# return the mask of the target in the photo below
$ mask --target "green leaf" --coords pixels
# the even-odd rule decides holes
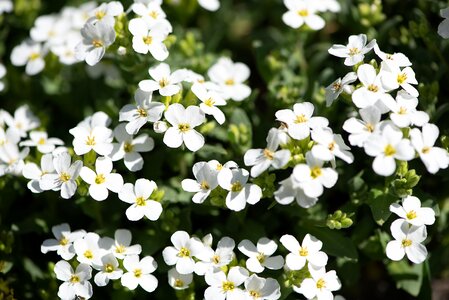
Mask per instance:
[[[388,219],[391,214],[389,207],[394,201],[395,203],[396,198],[389,194],[383,192],[383,191],[376,189],[371,189],[369,193],[369,197],[368,198],[367,203],[370,207],[374,218],[377,224],[382,225]]]
[[[423,282],[424,264],[409,264],[408,261],[403,260],[396,262],[392,261],[387,265],[387,269],[389,273],[396,282],[396,287],[404,290],[411,295],[416,297],[419,293]]]
[[[358,259],[358,252],[351,239],[346,237],[340,232],[326,228],[320,228],[318,227],[305,225],[307,232],[314,236],[323,242],[323,250],[328,254],[338,257],[354,259]]]

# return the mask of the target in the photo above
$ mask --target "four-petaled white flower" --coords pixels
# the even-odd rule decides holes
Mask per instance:
[[[419,93],[416,88],[412,86],[418,84],[417,79],[416,81],[414,70],[410,67],[406,67],[401,70],[397,64],[389,64],[382,62],[381,67],[381,81],[384,89],[390,91],[395,90],[401,87],[408,93],[413,97],[418,97]]]
[[[110,248],[110,243],[108,240],[106,244],[109,245],[101,245],[107,247],[101,248],[100,245],[100,236],[93,232],[89,232],[82,238],[75,240],[73,244],[74,249],[77,256],[76,259],[81,263],[87,264],[92,266],[94,264],[100,265],[102,263],[101,260],[102,257],[109,252],[106,248]]]
[[[391,111],[390,118],[397,127],[404,128],[413,125],[421,127],[429,121],[429,116],[426,112],[422,111],[418,111],[416,108],[418,104],[418,99],[412,96],[404,90],[397,92],[396,101],[392,101],[387,104]]]
[[[193,273],[187,274],[181,274],[177,272],[175,268],[173,268],[168,271],[168,281],[170,286],[176,290],[182,290],[187,289],[192,282],[193,280]]]
[[[322,29],[325,25],[324,19],[316,14],[318,6],[313,0],[284,0],[284,5],[290,10],[282,15],[282,19],[285,24],[295,29],[301,27],[304,23],[309,27],[314,30],[318,30]]]
[[[352,117],[344,122],[343,129],[350,134],[348,138],[351,145],[361,147],[366,143],[373,134],[377,133],[380,129],[381,112],[374,106],[369,106],[358,111],[361,117],[361,120],[354,117]]]
[[[64,282],[59,288],[58,292],[58,296],[63,300],[72,300],[77,298],[77,296],[81,297],[85,299],[89,299],[93,294],[92,287],[89,281],[92,276],[92,270],[90,266],[82,263],[78,265],[75,271],[67,261],[60,261],[55,264],[54,271],[56,275],[56,278]]]
[[[323,193],[323,187],[330,188],[334,186],[338,178],[338,173],[334,169],[327,167],[323,168],[324,161],[314,157],[310,151],[306,153],[306,164],[299,164],[294,167],[293,172],[294,179],[298,182],[301,188],[303,189],[306,196],[313,198],[321,196]]]
[[[164,115],[167,121],[172,125],[164,134],[163,142],[170,148],[178,148],[184,143],[189,150],[194,152],[202,148],[205,142],[204,137],[197,131],[194,128],[205,122],[205,114],[196,106],[189,106],[186,108],[182,105],[178,103],[174,104],[170,105]]]
[[[70,227],[67,223],[63,223],[52,227],[52,233],[56,239],[46,239],[41,246],[41,252],[45,254],[50,251],[57,251],[57,254],[61,256],[62,259],[67,260],[72,259],[75,255],[75,251],[73,246],[73,242],[78,239],[83,238],[87,233],[83,230],[79,230],[72,232],[71,231]]]
[[[290,151],[286,149],[277,151],[280,143],[278,132],[277,128],[271,128],[266,139],[267,143],[267,147],[264,149],[250,149],[245,153],[244,158],[244,162],[246,166],[252,166],[251,171],[251,177],[257,177],[265,171],[272,165],[275,169],[279,169],[285,166],[289,161],[291,156]]]
[[[363,61],[364,59],[364,55],[370,51],[376,44],[376,40],[373,40],[367,44],[367,36],[364,34],[357,35],[352,35],[348,38],[348,42],[347,46],[338,44],[332,46],[328,51],[332,55],[343,58],[345,58],[344,64],[348,66],[353,66]]]
[[[124,258],[123,263],[124,267],[128,272],[124,274],[121,278],[121,284],[131,290],[135,289],[140,285],[146,292],[151,293],[156,289],[158,285],[158,281],[156,277],[152,274],[157,268],[157,264],[155,260],[150,256],[145,256],[140,261],[138,255],[132,255]]]
[[[304,208],[308,208],[314,206],[319,199],[316,197],[310,197],[305,194],[303,189],[299,183],[292,174],[291,176],[284,180],[280,182],[280,186],[278,190],[274,192],[275,199],[279,204],[284,205],[288,205],[296,199],[297,204]]]
[[[163,21],[161,20],[166,20],[166,15],[164,11],[162,9],[160,5],[161,4],[156,1],[145,1],[145,5],[144,3],[136,3],[132,4],[132,8],[133,12],[141,17],[146,22],[151,26],[158,22]]]
[[[350,151],[350,149],[345,143],[341,135],[339,134],[334,134],[330,128],[319,128],[312,131],[311,136],[316,143],[313,147],[311,151],[312,155],[321,160],[334,162],[336,156],[341,159],[350,164],[354,161],[354,157]]]
[[[238,248],[242,253],[250,258],[246,261],[246,266],[248,270],[255,273],[259,273],[263,272],[265,268],[276,270],[281,269],[284,265],[284,260],[282,256],[270,256],[277,250],[277,246],[276,242],[265,237],[258,239],[257,246],[253,244],[250,240],[243,240],[239,243]]]
[[[317,269],[309,268],[311,278],[307,278],[303,280],[300,287],[293,286],[294,291],[303,295],[308,299],[327,300],[334,299],[332,292],[341,289],[341,283],[337,276],[335,271],[333,270],[326,272],[325,267]]]
[[[199,162],[194,164],[193,169],[193,173],[196,180],[190,179],[184,179],[181,183],[183,189],[188,192],[192,192],[197,193],[193,196],[192,201],[199,204],[203,203],[209,195],[212,190],[218,186],[217,177],[218,171],[212,168],[211,165],[206,162]]]
[[[120,123],[114,130],[114,135],[118,143],[113,143],[113,148],[111,154],[109,155],[113,161],[124,159],[125,166],[131,171],[133,172],[141,170],[143,167],[144,161],[140,153],[141,152],[148,152],[154,149],[154,140],[146,134],[142,134],[134,138],[132,135],[128,134],[125,128],[126,124]]]
[[[421,201],[417,197],[413,196],[406,196],[402,201],[402,206],[396,203],[390,204],[390,211],[396,214],[410,224],[415,226],[432,225],[435,221],[435,212],[432,208],[428,207],[421,207]]]
[[[114,239],[111,243],[111,247],[110,251],[119,259],[122,259],[127,256],[132,255],[138,255],[142,252],[142,248],[140,244],[131,245],[132,235],[130,230],[124,229],[117,229],[114,234]]]
[[[119,199],[127,203],[133,204],[126,210],[126,215],[128,219],[132,221],[136,221],[142,219],[144,216],[153,221],[157,220],[161,214],[163,210],[162,205],[158,202],[154,200],[150,199],[150,197],[153,192],[157,187],[155,182],[145,179],[138,179],[134,185],[130,183],[126,183],[123,187],[119,194]]]
[[[165,60],[168,57],[169,53],[163,41],[168,37],[168,32],[165,23],[161,22],[150,25],[142,18],[137,18],[130,21],[128,27],[133,36],[132,43],[133,41],[132,47],[137,53],[146,54],[150,52],[151,54],[156,60],[161,61]]]
[[[425,246],[421,244],[426,238],[427,234],[426,226],[416,226],[409,224],[405,219],[398,219],[393,222],[390,227],[392,235],[394,239],[387,244],[386,249],[386,254],[388,258],[395,261],[399,261],[406,255],[409,260],[416,264],[422,263],[427,258],[427,250]]]
[[[249,275],[248,271],[241,267],[235,266],[229,269],[227,276],[223,271],[219,269],[217,271],[213,272],[206,273],[205,277],[205,281],[209,286],[205,291],[204,296],[205,300],[223,300],[244,299],[245,295],[243,290],[239,288],[247,279]]]
[[[439,134],[439,130],[437,126],[433,124],[426,124],[422,126],[422,133],[418,128],[413,128],[410,132],[411,143],[419,155],[422,161],[430,173],[434,174],[440,169],[446,169],[449,165],[449,153],[445,149],[438,147],[434,147],[435,142],[437,139]]]
[[[74,136],[73,143],[74,152],[78,155],[83,155],[87,153],[92,150],[101,155],[105,156],[110,154],[113,148],[112,142],[113,136],[113,131],[106,127],[98,126],[91,128],[78,124],[78,126],[71,129],[68,132]]]
[[[176,265],[176,270],[181,274],[188,274],[193,272],[195,267],[195,262],[193,257],[199,255],[202,251],[204,246],[202,242],[197,238],[193,237],[191,238],[187,232],[183,231],[176,231],[171,237],[171,241],[174,246],[169,246],[164,249],[162,253],[165,263],[170,266]]]
[[[353,93],[354,87],[349,85],[357,80],[357,76],[355,72],[351,72],[347,74],[342,78],[343,79],[339,78],[327,87],[326,88],[326,106],[329,107],[333,102],[333,101],[337,99],[342,92],[349,94]]]
[[[233,251],[235,245],[235,241],[231,238],[227,237],[223,237],[218,243],[217,247],[215,251],[206,242],[203,249],[196,257],[200,260],[195,264],[195,273],[202,276],[207,273],[227,265],[231,262],[235,255]]]
[[[396,164],[395,159],[408,161],[414,158],[415,152],[408,139],[403,139],[403,133],[393,125],[387,124],[385,125],[381,133],[373,135],[364,145],[365,152],[369,155],[375,158],[372,165],[374,171],[381,176],[389,176],[393,174],[396,168]]]
[[[244,299],[251,300],[276,300],[281,297],[280,286],[276,279],[270,278],[263,278],[259,277],[255,274],[253,274],[244,282],[246,298]]]
[[[220,171],[217,177],[219,185],[225,190],[229,191],[226,197],[226,206],[230,209],[234,211],[240,211],[245,208],[247,203],[252,205],[258,203],[262,196],[262,190],[258,185],[254,184],[247,183],[249,176],[249,172],[244,169],[239,168],[237,169],[224,169]]]
[[[108,190],[109,190],[115,193],[119,193],[123,186],[123,178],[120,174],[116,173],[111,173],[113,168],[113,164],[111,159],[107,157],[98,157],[95,164],[96,172],[89,168],[84,166],[81,170],[80,176],[85,182],[89,184],[89,193],[92,198],[98,201],[102,201],[106,199],[109,194]]]
[[[44,154],[41,159],[40,168],[34,163],[26,163],[23,168],[22,173],[25,178],[30,179],[27,186],[33,193],[40,193],[44,191],[40,186],[40,181],[41,183],[42,177],[46,174],[50,174],[55,173],[55,169],[53,163],[53,154]]]
[[[329,123],[327,119],[323,117],[312,117],[314,111],[314,107],[312,103],[308,102],[304,102],[302,103],[298,103],[293,106],[293,110],[285,109],[277,111],[275,115],[278,121],[282,122],[287,125],[288,130],[288,134],[293,138],[298,140],[302,140],[310,135],[310,129],[320,128],[327,127]]]
[[[94,269],[100,271],[95,275],[94,280],[97,286],[106,286],[110,280],[115,280],[120,279],[123,273],[123,270],[119,268],[119,263],[113,253],[108,253],[101,257],[101,264],[93,264]]]
[[[64,145],[63,141],[58,138],[48,138],[48,134],[46,132],[42,131],[33,131],[29,133],[30,139],[31,140],[27,140],[20,143],[20,146],[37,147],[37,150],[42,153],[49,153],[53,151],[56,147],[58,145]]]
[[[115,25],[115,17],[118,16],[123,13],[124,9],[122,4],[118,1],[111,1],[108,3],[103,3],[99,6],[92,12],[93,16],[87,20],[88,23],[92,23],[95,24],[101,22],[105,23],[112,27]]]
[[[315,237],[309,234],[306,234],[301,245],[295,237],[287,234],[282,236],[280,240],[284,247],[291,252],[286,257],[285,263],[288,268],[292,270],[300,270],[305,266],[307,261],[313,268],[319,268],[323,267],[327,264],[328,258],[327,254],[322,251],[320,251],[322,247],[322,242]]]
[[[47,50],[40,45],[42,44],[36,43],[24,42],[14,48],[11,54],[11,63],[15,66],[22,66],[26,65],[25,70],[26,74],[31,75],[35,75],[43,70],[45,66],[44,58],[47,52]]]
[[[16,134],[21,137],[26,137],[28,131],[32,130],[36,128],[40,125],[40,121],[32,112],[27,105],[22,105],[14,111],[14,116],[12,116],[4,110],[2,115],[4,122],[9,127],[7,131],[12,131],[12,135]]]
[[[186,70],[184,69],[177,70],[172,73],[169,65],[165,63],[161,63],[154,67],[150,68],[148,72],[152,79],[147,80],[143,80],[139,82],[139,88],[146,92],[152,92],[158,90],[162,96],[172,96],[178,93],[181,89],[181,83],[187,75]]]
[[[395,53],[391,54],[381,51],[377,43],[376,43],[374,47],[374,51],[378,57],[382,59],[382,61],[388,64],[395,64],[400,67],[407,67],[413,65],[410,61],[407,56],[406,56],[402,53]]]
[[[199,107],[204,113],[208,115],[212,115],[215,119],[221,126],[225,121],[225,114],[216,106],[221,106],[226,105],[226,101],[215,91],[208,91],[203,85],[197,84],[193,84],[191,88],[192,92],[200,99],[202,103],[200,103]]]

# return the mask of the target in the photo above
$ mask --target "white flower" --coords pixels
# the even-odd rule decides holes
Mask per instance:
[[[101,257],[101,264],[93,264],[94,268],[99,271],[94,277],[94,281],[97,286],[106,286],[109,282],[109,280],[115,280],[120,279],[123,273],[123,270],[119,268],[119,264],[116,258],[113,253],[108,253]]]
[[[193,259],[194,255],[195,257],[202,252],[204,246],[198,238],[190,237],[188,233],[184,231],[176,231],[171,237],[171,241],[175,247],[169,246],[164,249],[162,253],[165,263],[170,266],[176,265],[176,270],[181,274],[189,274],[193,272],[195,267],[195,262]]]
[[[124,266],[128,272],[124,274],[121,278],[121,284],[131,290],[135,290],[139,284],[146,292],[151,293],[157,288],[158,282],[157,278],[154,275],[150,274],[157,269],[157,264],[155,260],[150,256],[146,256],[140,260],[137,255],[132,255],[124,258],[123,263]]]
[[[235,241],[231,238],[227,237],[223,237],[218,243],[217,247],[215,251],[212,249],[210,245],[205,244],[202,251],[196,256],[200,261],[196,262],[195,267],[195,273],[202,276],[207,273],[228,265],[233,259],[235,255],[233,251],[235,245]]]
[[[27,134],[27,132],[36,128],[40,125],[40,121],[32,112],[27,105],[21,105],[14,113],[14,118],[9,113],[5,112],[3,116],[4,121],[8,127],[8,131],[11,130],[15,134],[21,137],[25,137]]]
[[[307,278],[303,280],[300,287],[293,286],[294,291],[303,295],[308,299],[327,300],[334,299],[332,292],[341,289],[341,283],[338,278],[334,270],[326,272],[325,267],[317,269],[309,268],[312,278]]]
[[[430,120],[428,114],[422,111],[418,111],[416,108],[418,104],[418,99],[412,96],[404,90],[402,90],[397,93],[396,100],[389,103],[388,106],[391,111],[390,118],[394,124],[401,128],[409,127],[411,125],[422,126]]]
[[[72,243],[78,239],[83,238],[87,233],[83,230],[79,230],[72,232],[71,231],[70,227],[67,223],[63,223],[52,227],[52,232],[56,239],[46,239],[41,246],[41,252],[45,254],[50,251],[57,251],[57,254],[61,256],[62,259],[67,260],[71,260],[75,255],[75,251]]]
[[[73,245],[75,252],[77,256],[76,258],[80,263],[84,263],[90,265],[96,264],[99,265],[101,264],[101,257],[109,252],[105,249],[100,248],[100,236],[93,232],[89,232],[81,238],[74,241]],[[107,244],[108,244],[106,248],[110,248],[110,244],[108,240]]]
[[[76,126],[79,127],[83,127],[91,131],[96,127],[108,127],[112,121],[107,114],[101,111],[97,111],[99,112],[96,112],[92,115],[87,117]]]
[[[309,197],[305,194],[303,189],[300,184],[293,175],[280,182],[280,188],[274,192],[275,199],[279,204],[283,205],[287,205],[291,203],[296,199],[298,205],[304,208],[308,208],[314,206],[319,199],[316,197]]]
[[[114,234],[114,240],[111,244],[111,251],[117,259],[122,259],[130,255],[138,255],[141,253],[142,249],[141,245],[137,244],[135,245],[131,245],[132,235],[130,230],[124,229],[117,229]]]
[[[114,17],[118,16],[123,13],[124,9],[122,4],[118,1],[112,1],[107,3],[103,3],[99,6],[92,12],[93,16],[86,21],[89,23],[96,24],[102,22],[112,27],[115,25],[115,19]]]
[[[40,183],[42,178],[45,174],[50,174],[55,173],[55,169],[53,163],[53,154],[44,154],[41,159],[40,168],[34,163],[26,163],[23,168],[22,173],[25,178],[30,179],[27,186],[33,193],[40,193],[44,190],[40,187]]]
[[[160,6],[161,4],[156,1],[152,1],[150,2],[145,4],[141,3],[133,3],[132,8],[133,12],[140,16],[147,24],[151,26],[158,22],[163,21],[161,20],[166,20],[166,15],[165,13]]]
[[[120,111],[119,116],[119,122],[127,121],[126,127],[126,131],[130,134],[137,134],[141,127],[145,125],[148,122],[155,122],[161,119],[162,114],[165,109],[165,105],[159,102],[152,102],[152,92],[145,92],[139,89],[136,90],[134,98],[136,102],[136,105],[129,104],[124,106]]]
[[[350,164],[354,161],[354,157],[350,151],[350,148],[345,144],[343,139],[340,134],[333,134],[332,129],[328,128],[319,128],[312,131],[311,137],[315,143],[316,142],[311,150],[313,156],[321,160],[328,161],[334,161],[336,156],[341,159]]]
[[[401,131],[392,125],[388,124],[381,130],[383,131],[379,134],[375,134],[364,144],[365,152],[369,155],[375,158],[372,165],[374,171],[381,176],[389,176],[393,174],[396,168],[396,164],[395,159],[408,161],[414,158],[415,152],[408,139],[402,139],[403,135]]]
[[[377,42],[374,46],[374,51],[378,57],[382,59],[385,63],[390,64],[395,64],[400,67],[407,67],[412,65],[412,64],[408,58],[402,53],[397,53],[389,54],[384,52],[380,50],[379,45],[378,47]]]
[[[69,133],[74,136],[73,143],[74,152],[78,155],[83,155],[87,153],[92,150],[99,154],[105,156],[110,154],[113,148],[112,142],[113,134],[112,130],[108,128],[102,126],[98,126],[91,128],[78,124],[78,126],[73,128],[69,130]]]
[[[225,121],[225,114],[216,106],[222,106],[226,105],[226,101],[215,91],[208,91],[203,85],[197,84],[193,84],[191,88],[192,92],[200,99],[202,103],[200,103],[199,107],[204,113],[208,115],[212,115],[215,119],[221,126]]]
[[[53,164],[57,174],[44,174],[40,183],[41,189],[46,190],[61,190],[61,194],[62,198],[67,199],[71,198],[75,194],[77,187],[76,179],[79,175],[81,169],[83,165],[82,161],[78,160],[71,164],[71,156],[66,152],[62,152],[61,154],[57,155],[53,158]]]
[[[17,145],[21,139],[21,138],[18,132],[12,128],[8,128],[5,132],[5,129],[2,127],[0,127],[0,147],[2,147],[8,144],[12,144]],[[1,114],[1,110],[0,112]],[[0,121],[1,124],[1,120]]]
[[[126,215],[128,219],[132,221],[136,221],[142,219],[144,216],[153,221],[157,220],[160,216],[163,210],[162,205],[158,202],[154,200],[150,199],[150,197],[153,192],[157,187],[155,182],[145,179],[138,179],[134,185],[130,183],[126,183],[123,187],[119,194],[119,199],[125,202],[132,204],[126,211]]]
[[[26,65],[25,72],[29,75],[35,75],[43,70],[45,66],[44,58],[48,51],[38,43],[23,42],[23,43],[17,46],[12,50],[11,57],[11,63],[15,66],[22,66]]]
[[[342,128],[350,134],[348,138],[351,145],[361,147],[363,147],[364,143],[369,140],[369,138],[380,130],[380,126],[381,114],[379,110],[374,106],[369,106],[359,110],[359,113],[362,119],[362,120],[353,117],[345,121]]]
[[[224,164],[223,165],[216,160],[212,160],[208,161],[208,163],[211,167],[211,168],[215,170],[219,173],[222,171],[227,169],[230,170],[238,168],[238,167],[237,163],[233,161],[229,161]]]
[[[285,109],[277,111],[275,115],[278,121],[280,121],[286,124],[288,128],[288,133],[293,139],[301,140],[309,136],[310,132],[310,129],[314,129],[320,127],[327,127],[329,123],[327,119],[323,117],[312,117],[314,111],[314,107],[312,103],[308,102],[301,103],[297,103],[293,106],[293,110]]]
[[[397,88],[401,87],[408,93],[413,97],[418,97],[419,93],[413,85],[419,84],[416,80],[414,70],[410,67],[406,67],[401,70],[399,66],[395,64],[389,64],[382,62],[381,67],[381,81],[384,88],[389,91],[399,89]]]
[[[80,60],[76,58],[75,51],[76,46],[78,45],[82,38],[80,32],[70,32],[69,34],[65,33],[65,38],[63,43],[57,45],[51,46],[51,50],[54,54],[58,56],[60,63],[67,65],[71,65],[80,61]]]
[[[292,270],[299,270],[303,268],[307,262],[314,267],[317,268],[323,267],[327,264],[328,258],[327,254],[321,251],[322,246],[322,242],[315,237],[309,234],[306,234],[301,245],[295,237],[287,234],[282,236],[280,240],[284,247],[291,252],[286,257],[285,263],[288,268]]]
[[[217,84],[220,91],[225,99],[231,99],[237,101],[241,101],[248,97],[251,93],[251,89],[247,85],[243,84],[250,76],[250,69],[244,64],[239,62],[235,63],[230,59],[226,57],[221,57],[208,71],[208,75],[210,79],[213,83]]]
[[[406,196],[402,201],[402,206],[396,203],[390,204],[390,211],[396,214],[410,224],[415,226],[432,225],[435,221],[435,213],[433,209],[429,207],[421,207],[421,201],[417,197],[413,196]]]
[[[348,66],[353,66],[363,61],[364,59],[364,55],[369,52],[373,48],[376,43],[376,40],[373,40],[367,44],[367,36],[364,34],[360,34],[358,35],[352,35],[348,38],[348,42],[347,46],[338,44],[332,46],[328,51],[332,55],[343,58],[345,58],[344,64]]]
[[[51,45],[60,44],[64,41],[65,35],[70,29],[70,24],[67,20],[63,19],[58,16],[54,15],[44,15],[40,16],[35,20],[33,28],[31,28],[30,33],[31,38],[36,42],[47,42],[47,45]]]
[[[143,158],[139,152],[148,152],[154,149],[154,140],[146,134],[142,134],[134,138],[133,136],[127,133],[125,128],[126,124],[121,123],[114,130],[114,135],[118,143],[113,143],[113,148],[111,154],[109,155],[113,161],[124,159],[125,166],[132,172],[138,171],[142,169],[144,162]]]
[[[72,300],[77,298],[77,296],[87,299],[93,296],[92,286],[88,280],[91,279],[91,274],[92,270],[90,266],[82,263],[78,265],[75,272],[69,263],[65,261],[60,261],[55,264],[54,270],[57,279],[64,281],[59,288],[58,293],[58,297],[64,300]]]
[[[411,142],[413,146],[416,150],[427,169],[430,173],[434,174],[440,169],[446,169],[449,164],[449,156],[448,152],[444,149],[439,147],[434,147],[435,142],[437,139],[439,134],[439,130],[437,126],[433,124],[426,124],[422,126],[422,133],[418,128],[413,128],[410,133]]]
[[[449,38],[449,6],[448,8],[442,9],[440,11],[440,15],[445,19],[439,24],[438,29],[438,34],[442,37],[446,39]]]
[[[249,177],[249,173],[247,170],[239,168],[241,169],[224,169],[220,171],[217,177],[219,185],[225,190],[229,191],[226,197],[226,206],[230,209],[234,211],[241,211],[246,207],[246,203],[253,205],[257,203],[262,196],[262,191],[260,187],[255,184],[247,183]]]
[[[133,36],[132,43],[133,41],[133,48],[137,53],[146,54],[150,52],[151,54],[156,60],[161,61],[165,60],[169,55],[169,53],[163,41],[167,38],[168,34],[167,29],[164,22],[155,23],[155,24],[151,26],[142,18],[137,18],[130,21],[128,27]]]
[[[108,47],[114,43],[116,36],[113,26],[105,22],[101,21],[94,24],[89,22],[85,24],[81,30],[81,34],[84,39],[75,47],[76,57],[79,60],[85,60],[88,65],[92,66],[97,64],[101,60],[105,53],[107,47]]]
[[[182,290],[187,289],[192,282],[193,280],[193,275],[192,273],[188,274],[181,274],[177,272],[175,268],[173,268],[168,271],[168,281],[170,286],[176,290]]]
[[[314,157],[310,151],[306,153],[306,164],[297,164],[293,170],[293,175],[296,181],[299,182],[300,187],[304,190],[305,195],[312,198],[321,196],[323,192],[323,187],[330,188],[334,186],[338,178],[338,173],[334,169],[330,168],[323,168],[324,161],[321,160]]]
[[[182,69],[174,71],[176,72],[171,73],[170,66],[165,63],[161,63],[154,67],[150,68],[148,72],[152,79],[147,80],[143,80],[139,82],[139,88],[146,92],[152,92],[158,90],[162,96],[172,96],[178,93],[182,89],[180,84],[186,76],[186,70]]]
[[[33,131],[29,133],[30,139],[31,140],[27,140],[20,143],[20,146],[37,147],[37,150],[42,153],[48,153],[52,152],[55,148],[56,145],[64,145],[63,141],[58,138],[48,138],[48,134],[46,132],[42,131]]]
[[[13,2],[10,0],[4,0],[0,1],[0,15],[1,15],[5,12],[9,13],[9,12],[13,11]]]
[[[289,150],[281,150],[277,151],[280,142],[278,134],[278,130],[275,128],[271,128],[266,139],[267,143],[267,147],[264,149],[250,149],[245,153],[244,158],[244,162],[246,166],[252,166],[251,171],[251,177],[257,177],[265,171],[271,166],[276,169],[279,169],[283,167],[289,162],[291,154]]]
[[[390,94],[387,94],[381,82],[381,80],[383,73],[377,74],[373,66],[368,64],[364,64],[359,66],[357,70],[357,75],[359,79],[363,86],[355,90],[352,94],[352,100],[355,105],[359,108],[363,108],[374,105],[379,109],[381,113],[385,113],[389,111],[388,107],[385,105],[394,100]]]
[[[261,273],[267,268],[272,270],[276,270],[281,269],[284,265],[284,260],[282,256],[271,256],[277,249],[277,245],[274,241],[264,237],[259,239],[256,247],[252,242],[248,240],[243,240],[239,243],[238,248],[242,253],[250,258],[246,261],[246,266],[249,271],[256,273]]]
[[[403,219],[398,219],[393,222],[390,227],[392,235],[394,239],[387,244],[386,249],[386,254],[388,258],[395,261],[399,261],[406,255],[409,260],[416,264],[422,263],[427,258],[427,250],[424,245],[420,244],[427,238],[427,233],[426,226],[413,226]]]
[[[281,297],[280,286],[276,279],[268,278],[264,278],[258,277],[255,273],[246,280],[244,284],[245,288],[246,300],[276,300]]]
[[[215,272],[206,273],[205,277],[205,281],[209,286],[205,291],[204,296],[205,300],[231,300],[244,299],[245,295],[242,289],[238,288],[241,284],[243,284],[249,276],[249,274],[247,270],[241,267],[236,266],[229,269],[227,276],[222,270],[218,270]]]
[[[218,186],[217,177],[217,171],[211,168],[210,164],[203,162],[199,162],[194,164],[193,169],[193,173],[196,180],[190,179],[184,179],[181,183],[183,190],[189,192],[193,192],[197,193],[193,196],[192,201],[199,204],[203,203],[209,195],[212,190]]]
[[[296,29],[300,27],[305,24],[309,27],[314,30],[318,30],[322,29],[325,25],[325,20],[316,14],[317,10],[317,5],[314,0],[284,0],[284,5],[290,10],[282,15],[282,19],[285,24],[291,27]]]
[[[116,173],[111,173],[113,168],[113,164],[111,159],[107,157],[98,157],[95,164],[96,172],[89,168],[84,166],[80,172],[80,177],[89,185],[89,193],[92,198],[98,201],[102,201],[106,199],[109,194],[108,190],[117,193],[122,189],[123,185],[123,178],[120,174]]]
[[[211,11],[215,11],[219,9],[220,8],[220,4],[219,0],[198,0],[199,5],[205,9]]]
[[[197,131],[193,129],[205,122],[205,114],[196,106],[189,106],[186,108],[178,103],[170,105],[164,115],[166,119],[173,127],[168,128],[164,135],[163,141],[169,148],[178,148],[184,143],[187,148],[191,151],[194,152],[203,147],[205,141],[203,136]]]
[[[326,88],[326,106],[329,107],[332,103],[335,99],[336,100],[343,91],[347,93],[347,94],[351,94],[353,91],[354,87],[349,85],[357,80],[357,76],[355,72],[350,72],[343,77],[343,79],[339,78],[327,87]]]

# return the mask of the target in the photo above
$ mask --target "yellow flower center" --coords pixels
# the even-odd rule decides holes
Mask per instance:
[[[367,87],[368,91],[374,92],[378,92],[379,91],[379,87],[373,84],[371,84]]]
[[[266,257],[264,253],[258,253],[258,255],[256,257],[259,262],[262,263],[264,262]]]
[[[422,153],[425,154],[426,154],[430,151],[430,147],[425,146],[422,150]]]
[[[399,84],[403,84],[407,79],[407,74],[403,73],[399,74],[397,77],[397,81]]]
[[[301,115],[297,115],[295,121],[294,119],[294,123],[298,124],[302,123],[307,122],[308,119],[306,118],[304,114],[299,114]]]
[[[161,88],[163,88],[169,84],[169,82],[165,77],[163,78],[160,80],[159,79],[159,84]]]
[[[71,275],[71,277],[69,281],[71,282],[69,283],[78,283],[80,282],[80,278],[76,275],[75,274]]]
[[[308,256],[308,249],[304,247],[300,247],[299,254],[300,256],[304,257]]]
[[[215,103],[215,102],[212,98],[208,98],[205,102],[204,100],[204,104],[210,107],[212,107]]]
[[[92,259],[93,258],[93,254],[92,251],[88,250],[86,250],[83,255],[88,259]]]
[[[299,10],[297,13],[297,14],[302,17],[306,17],[310,14],[309,13],[307,9],[301,9],[303,10]]]
[[[384,152],[384,154],[387,156],[391,156],[395,154],[396,152],[395,148],[391,145],[389,144],[385,147]]]
[[[399,114],[403,115],[407,113],[407,109],[406,108],[401,106],[398,112],[398,114]]]
[[[200,185],[200,188],[204,190],[206,190],[210,189],[210,186],[207,181],[203,180]]]
[[[216,167],[216,170],[219,171],[223,169],[223,165],[218,163]]]
[[[92,45],[96,48],[104,47],[102,46],[104,45],[103,42],[101,40],[94,39],[92,42]]]
[[[33,60],[32,61],[37,59],[41,56],[39,55],[41,54],[37,53],[34,52],[29,55],[29,60]]]
[[[328,145],[328,149],[331,151],[333,151],[335,148],[336,143],[334,141],[332,142]]]
[[[321,289],[320,290],[326,287],[326,281],[325,283],[324,279],[320,278],[316,283],[316,285],[317,289]]]
[[[265,157],[270,160],[273,160],[274,156],[274,152],[273,152],[268,149],[264,149],[263,152],[264,157]]]
[[[225,82],[226,85],[234,85],[235,83],[235,81],[231,78],[232,79],[227,79]]]
[[[223,291],[227,292],[230,291],[234,290],[235,286],[234,283],[229,281],[225,281],[224,283],[223,281],[222,287]]]
[[[106,15],[106,12],[101,10],[99,10],[95,13],[95,17],[99,20],[103,19]]]
[[[137,112],[140,118],[141,117],[147,117],[148,115],[146,110],[142,108],[138,108],[137,111]]]
[[[147,36],[143,37],[143,40],[146,45],[150,45],[152,42],[152,37],[150,36]]]
[[[190,253],[189,249],[185,248],[186,247],[181,247],[181,249],[179,251],[178,256],[181,257],[190,257]]]
[[[190,130],[190,125],[186,123],[182,123],[178,125],[178,129],[183,133],[184,133]]]
[[[137,197],[135,201],[136,203],[136,205],[141,206],[145,206],[146,204],[146,202],[144,198],[142,197]]]
[[[412,245],[412,241],[408,239],[404,239],[403,241],[402,239],[402,246],[403,248],[408,247]]]
[[[114,267],[113,265],[108,263],[109,264],[106,264],[104,268],[105,272],[110,273],[112,273],[114,271]]]
[[[174,286],[180,288],[184,286],[184,281],[183,281],[180,279],[175,279]]]
[[[46,141],[46,139],[44,138],[40,138],[38,142],[39,145],[44,145]]]
[[[261,294],[260,296],[260,293],[254,290],[250,290],[249,293],[250,296],[255,299],[260,298]]]
[[[63,182],[68,182],[71,178],[71,177],[68,173],[62,172],[59,177],[59,179]]]
[[[238,181],[237,181],[231,185],[231,191],[234,192],[240,192],[243,188],[242,184]]]
[[[220,256],[216,255],[215,254],[212,258],[212,262],[215,264],[219,264],[220,262]]]
[[[116,246],[116,248],[115,252],[121,254],[122,254],[126,251],[126,247],[125,246],[120,244],[121,245]]]
[[[133,273],[135,274],[133,275],[137,278],[140,278],[142,275],[142,270],[140,269],[135,269]]]
[[[314,180],[315,179],[321,176],[322,174],[321,168],[317,166],[316,166],[312,168],[311,169],[311,176]]]
[[[151,11],[148,15],[154,19],[157,19],[158,15],[158,13],[157,12],[153,10],[154,11]]]
[[[360,50],[358,48],[354,47],[352,48],[350,48],[349,51],[349,55],[352,56],[356,55],[360,53]]]
[[[335,93],[336,92],[340,90],[342,86],[341,87],[341,83],[337,82],[334,82],[332,85],[332,89]]]
[[[95,183],[98,184],[103,184],[105,181],[106,180],[104,175],[102,174],[98,174],[95,179]]]
[[[416,218],[417,217],[417,213],[413,210],[409,211],[406,215],[407,219],[411,220]]]
[[[64,246],[68,244],[69,242],[69,241],[65,236],[61,236],[63,237],[59,240],[59,244],[62,246]]]
[[[132,152],[134,147],[131,143],[127,142],[125,142],[124,145],[124,150],[127,154],[128,153]]]
[[[92,146],[96,145],[95,138],[94,136],[88,136],[86,142],[85,141],[86,145],[91,146]]]
[[[365,125],[366,130],[369,132],[373,132],[374,130],[374,126],[372,124],[368,123]]]

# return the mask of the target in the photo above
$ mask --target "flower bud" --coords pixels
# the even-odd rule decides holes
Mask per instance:
[[[153,128],[156,133],[164,133],[168,128],[168,126],[166,122],[164,121],[157,121],[153,124]]]

